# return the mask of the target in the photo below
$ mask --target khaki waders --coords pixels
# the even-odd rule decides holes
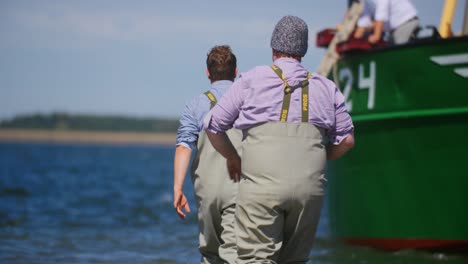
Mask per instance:
[[[286,82],[281,70],[273,65],[273,68],[285,83],[285,97],[281,114],[280,122],[270,122],[245,130],[246,137],[242,145],[242,178],[240,182],[236,211],[236,236],[239,256],[236,263],[304,263],[308,261],[320,215],[323,202],[325,183],[326,151],[323,141],[324,130],[308,123],[308,78],[301,83],[302,90],[303,114],[302,123],[286,123],[292,89]]]
[[[199,235],[199,249],[202,256],[201,263],[234,263],[237,256],[237,250],[234,231],[235,211],[235,205],[238,188],[238,184],[233,182],[229,177],[226,165],[226,159],[219,154],[212,146],[206,134],[203,130],[199,136],[197,144],[198,148],[197,155],[193,161],[191,174],[194,187],[198,211]],[[240,130],[230,129],[227,133],[233,144],[239,151],[242,134]],[[216,98],[208,91],[206,94],[211,101],[213,107],[216,102]]]

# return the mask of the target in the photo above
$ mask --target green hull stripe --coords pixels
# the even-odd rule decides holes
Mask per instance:
[[[383,120],[390,119],[413,118],[417,117],[434,116],[468,113],[468,107],[459,107],[461,108],[437,109],[416,110],[412,111],[402,111],[386,113],[365,114],[357,115],[353,115],[352,118],[354,122],[366,121]]]

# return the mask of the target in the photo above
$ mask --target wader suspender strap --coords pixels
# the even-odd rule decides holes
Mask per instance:
[[[286,122],[288,114],[290,103],[292,90],[291,86],[287,83],[286,79],[282,71],[278,66],[272,65],[271,67],[274,71],[283,81],[285,87],[284,91],[284,95],[281,113],[280,116],[280,122]],[[300,86],[302,89],[302,94],[301,98],[302,102],[302,122],[308,122],[309,111],[308,106],[309,102],[308,98],[309,94],[309,79],[311,78],[311,74],[308,72],[306,79],[300,82]]]
[[[214,107],[216,105],[217,101],[216,97],[209,91],[205,92],[204,94],[207,96],[211,103],[211,105],[210,109]]]

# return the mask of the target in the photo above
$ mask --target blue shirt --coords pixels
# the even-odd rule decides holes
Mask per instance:
[[[176,142],[176,146],[181,145],[191,149],[193,152],[197,148],[196,144],[199,134],[203,129],[203,120],[205,116],[210,110],[211,106],[211,102],[206,95],[203,93],[193,98],[187,105],[186,105],[180,121],[179,127],[177,131]],[[231,87],[233,82],[228,80],[220,80],[212,83],[209,90],[216,98],[219,101],[224,93]]]

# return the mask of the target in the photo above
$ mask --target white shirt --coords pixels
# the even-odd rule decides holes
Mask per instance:
[[[386,23],[385,30],[392,30],[398,27],[412,18],[417,16],[417,11],[413,4],[408,0],[366,0],[364,3],[364,9],[357,23],[358,26],[363,27],[372,27],[372,20],[383,21]]]

